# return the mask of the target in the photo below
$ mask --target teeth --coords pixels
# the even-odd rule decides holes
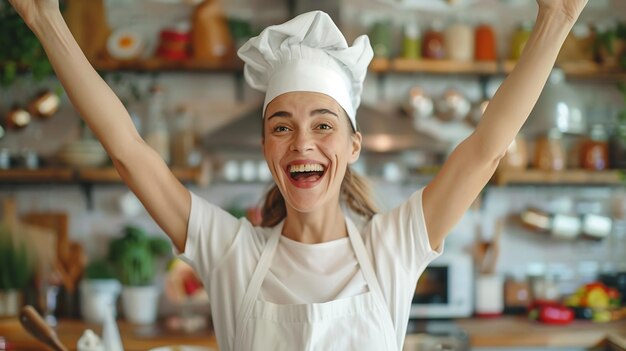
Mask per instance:
[[[324,169],[323,165],[319,164],[302,164],[298,165],[291,165],[289,169],[289,172],[293,173],[298,172],[303,172],[320,171],[324,171]]]

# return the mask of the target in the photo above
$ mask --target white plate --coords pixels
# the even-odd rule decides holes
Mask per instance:
[[[178,345],[176,346],[167,346],[150,349],[149,351],[217,351],[216,349],[207,347],[197,346],[182,345]]]

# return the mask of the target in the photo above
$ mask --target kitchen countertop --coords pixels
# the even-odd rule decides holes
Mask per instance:
[[[217,345],[216,338],[210,330],[200,334],[188,335],[179,334],[153,328],[153,327],[143,328],[132,325],[122,320],[118,320],[118,324],[125,351],[143,351],[160,346],[175,345],[190,345],[211,347],[217,350]],[[41,350],[45,349],[42,343],[38,341],[24,330],[16,318],[10,319],[0,319],[0,335],[16,350]],[[101,336],[101,326],[97,325],[91,325],[79,320],[61,320],[56,329],[57,334],[62,343],[71,350],[75,350],[77,342],[85,329],[91,329]]]
[[[596,346],[603,342],[609,342],[621,348],[626,350],[626,320],[603,323],[595,323],[584,321],[577,321],[565,326],[546,325],[530,321],[524,317],[508,317],[492,318],[494,319],[462,319],[455,322],[458,326],[469,334],[471,347],[567,347],[586,348]],[[156,330],[156,335],[149,337],[139,335],[142,330],[123,321],[118,321],[125,349],[129,351],[136,350],[145,350],[155,347],[169,345],[196,345],[217,348],[215,336],[210,332],[193,335],[179,335]],[[17,350],[42,350],[41,344],[23,330],[17,319],[0,319],[0,334]],[[64,344],[74,349],[78,339],[86,328],[91,328],[99,334],[101,330],[99,326],[88,325],[81,321],[69,320],[62,320],[57,329],[57,333]]]
[[[626,320],[616,321],[605,323],[595,323],[588,321],[577,320],[568,325],[549,325],[531,321],[524,317],[513,317],[507,316],[490,319],[463,319],[455,321],[459,327],[468,333],[472,347],[562,347],[585,348],[596,346],[603,342],[612,342],[626,350]]]

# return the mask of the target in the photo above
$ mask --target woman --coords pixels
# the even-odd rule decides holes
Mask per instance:
[[[440,253],[445,236],[465,212],[492,175],[498,163],[534,106],[563,42],[588,0],[540,0],[536,26],[516,67],[497,91],[475,132],[456,148],[434,180],[396,209],[378,215],[364,193],[362,183],[347,168],[360,157],[361,137],[355,120],[362,84],[372,53],[367,37],[358,38],[351,48],[328,16],[320,12],[307,13],[279,26],[270,27],[243,46],[238,55],[246,62],[245,77],[253,87],[265,91],[263,152],[278,189],[267,195],[263,227],[254,227],[245,220],[238,220],[183,188],[156,153],[139,136],[122,104],[87,62],[67,28],[58,9],[58,0],[10,0],[42,43],[70,99],[106,149],[120,175],[206,284],[211,301],[216,334],[221,350],[348,350],[401,350],[412,296],[417,279],[428,263]],[[341,200],[369,221],[360,233],[342,211]]]

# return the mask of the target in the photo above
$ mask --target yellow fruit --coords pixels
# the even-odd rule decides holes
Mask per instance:
[[[607,308],[609,305],[610,299],[608,295],[603,288],[596,287],[588,291],[585,297],[585,304],[587,307],[598,308]]]

